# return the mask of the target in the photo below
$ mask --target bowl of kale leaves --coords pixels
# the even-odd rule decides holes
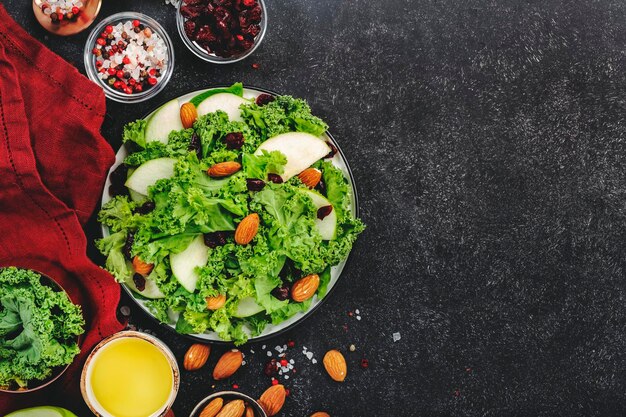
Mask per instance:
[[[62,287],[51,278],[36,271],[12,267],[0,268],[0,391],[12,393],[30,392],[45,387],[61,376],[80,352],[78,344],[79,338],[83,333],[85,323],[80,306],[73,303]]]
[[[103,237],[96,245],[106,258],[104,266],[149,314],[178,332],[205,341],[242,343],[276,335],[311,314],[338,281],[354,242],[365,227],[358,217],[355,186],[346,160],[328,130],[328,125],[313,113],[304,100],[237,84],[190,93],[164,104],[147,117],[128,124],[124,129],[123,142],[105,187],[99,219],[103,227]],[[195,122],[185,128],[183,112],[198,112]],[[251,240],[240,239],[244,228]]]

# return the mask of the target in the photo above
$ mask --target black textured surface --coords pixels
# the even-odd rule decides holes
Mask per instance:
[[[237,81],[307,98],[315,112],[327,121],[351,163],[359,189],[362,216],[369,227],[355,247],[352,260],[332,297],[310,320],[281,338],[266,343],[269,349],[292,338],[299,346],[291,351],[298,371],[285,385],[292,389],[283,416],[304,416],[323,408],[333,416],[618,416],[626,415],[626,297],[624,245],[626,234],[626,3],[618,1],[473,1],[269,0],[269,30],[263,45],[247,61],[227,66],[206,65],[185,49],[175,30],[174,10],[158,0],[106,1],[101,16],[128,9],[142,11],[158,19],[170,32],[177,49],[175,77],[162,94],[140,106],[108,103],[109,117],[102,130],[115,148],[119,145],[122,124],[145,114],[159,103],[192,90]],[[20,24],[82,70],[82,50],[87,33],[66,39],[49,36],[36,24],[27,1],[4,1]],[[257,397],[270,382],[261,371],[267,358],[259,343],[245,348],[248,364],[229,381],[215,384],[215,390],[237,383],[242,391]],[[215,348],[206,368],[192,374],[185,372],[175,413],[186,417],[196,402],[213,390],[209,371],[224,348]],[[345,351],[350,369],[345,384],[332,383],[321,367],[321,356],[330,347]],[[140,325],[154,330],[181,358],[189,342],[159,328],[135,310]],[[303,345],[312,350],[319,362],[313,366],[300,352]],[[369,358],[369,370],[359,368],[361,357]],[[361,322],[346,313],[359,308]],[[91,239],[98,234],[94,224],[87,231]],[[400,332],[403,338],[394,344],[391,333]],[[357,352],[347,352],[353,342]]]

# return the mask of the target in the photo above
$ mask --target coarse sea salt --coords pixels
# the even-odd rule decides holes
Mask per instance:
[[[395,332],[395,334],[394,332],[392,336],[393,338],[393,342],[397,342],[397,341],[401,340],[401,336],[400,332]]]

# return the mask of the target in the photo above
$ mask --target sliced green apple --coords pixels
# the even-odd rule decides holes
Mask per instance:
[[[180,117],[180,107],[177,98],[166,103],[154,112],[146,124],[145,135],[146,142],[157,141],[164,143],[168,143],[168,136],[170,132],[184,129]]]
[[[39,406],[20,410],[16,411],[5,416],[6,417],[78,417],[70,411],[63,408],[50,406]]]
[[[264,150],[268,152],[275,151],[279,151],[284,154],[287,159],[287,163],[281,176],[284,181],[285,181],[298,174],[332,151],[324,140],[308,133],[300,132],[290,132],[275,136],[262,143],[254,154],[259,155]]]
[[[234,314],[235,317],[242,318],[248,317],[257,314],[265,309],[259,305],[253,297],[246,297],[241,299]]]
[[[137,202],[142,202],[146,200],[147,200],[147,196],[139,193],[131,189],[129,189],[129,195],[132,201]]]
[[[148,195],[148,188],[156,183],[160,179],[169,178],[174,175],[174,167],[177,161],[171,158],[159,158],[148,161],[141,165],[130,175],[125,184],[126,187],[140,194]]]
[[[200,116],[220,110],[224,111],[228,116],[231,121],[242,121],[240,105],[249,103],[249,101],[237,95],[230,93],[219,93],[210,96],[202,101],[197,107],[198,115]]]
[[[316,226],[323,240],[331,240],[336,237],[337,225],[337,215],[334,206],[331,212],[322,219],[316,218]],[[332,206],[331,202],[323,196],[317,192],[312,190],[303,190],[312,200],[317,209],[327,206]]]
[[[186,249],[179,253],[170,255],[170,261],[172,272],[175,277],[184,288],[191,292],[195,291],[197,282],[199,277],[195,270],[196,267],[201,267],[206,265],[208,258],[208,248],[204,243],[203,235],[198,235],[189,245]]]

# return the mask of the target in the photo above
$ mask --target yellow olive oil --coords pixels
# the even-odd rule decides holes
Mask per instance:
[[[172,369],[166,357],[162,351],[151,343],[142,339],[133,337],[127,337],[118,339],[103,347],[91,364],[91,386],[95,397],[101,406],[114,417],[147,417],[158,411],[166,404],[173,389],[173,376]]]

